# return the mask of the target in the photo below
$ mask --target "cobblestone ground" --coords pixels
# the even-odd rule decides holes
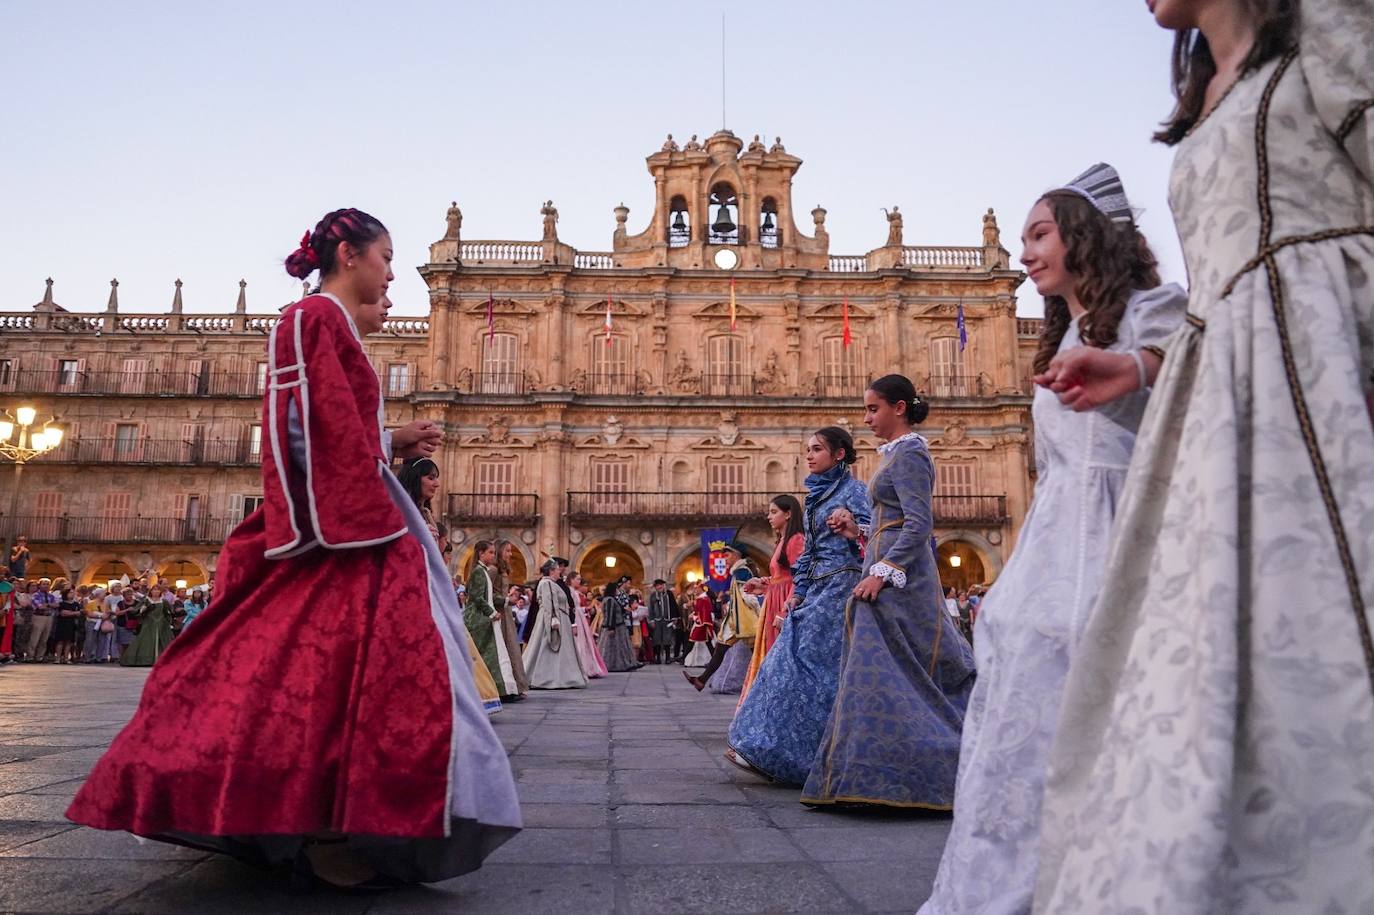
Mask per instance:
[[[530,700],[508,707],[493,719],[517,774],[526,828],[475,873],[441,884],[367,896],[294,891],[280,878],[216,856],[71,825],[62,814],[89,768],[131,714],[147,672],[117,668],[40,665],[0,667],[0,912],[186,912],[201,915],[281,912],[362,913],[445,912],[593,915],[597,913],[913,912],[927,896],[950,821],[930,815],[879,816],[806,810],[797,801],[798,791],[766,785],[723,760],[724,736],[736,697],[695,693],[674,664],[594,680],[586,691],[535,692]]]

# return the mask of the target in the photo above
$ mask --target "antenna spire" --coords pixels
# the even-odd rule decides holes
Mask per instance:
[[[721,54],[722,74],[722,129],[728,129],[728,123],[726,117],[726,17],[724,11],[722,11],[721,22],[721,42],[722,50]]]

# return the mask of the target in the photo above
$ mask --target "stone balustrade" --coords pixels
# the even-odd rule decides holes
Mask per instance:
[[[541,263],[544,259],[544,246],[537,242],[494,240],[462,241],[459,256],[463,263],[487,263],[510,264]]]
[[[865,272],[869,270],[867,256],[831,255],[829,259],[828,268],[830,272],[850,273]]]
[[[611,269],[615,267],[613,256],[610,252],[577,252],[574,257],[574,267],[581,269]]]
[[[902,265],[910,267],[948,268],[952,267],[982,269],[984,252],[982,248],[962,246],[905,246],[902,251]]]

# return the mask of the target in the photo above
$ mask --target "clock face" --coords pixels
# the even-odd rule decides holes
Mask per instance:
[[[728,248],[721,248],[715,252],[713,259],[716,266],[722,270],[734,270],[740,261],[735,251]]]

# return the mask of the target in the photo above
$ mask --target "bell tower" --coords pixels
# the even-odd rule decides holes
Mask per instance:
[[[733,264],[744,270],[773,270],[785,268],[825,270],[828,262],[828,237],[821,231],[815,237],[802,235],[796,225],[792,201],[792,179],[803,160],[788,154],[779,139],[767,148],[757,135],[747,146],[729,130],[720,130],[701,143],[695,135],[681,147],[670,135],[660,150],[645,160],[655,183],[655,209],[647,230],[633,236],[617,231],[612,245],[616,263],[625,267],[668,266],[685,269],[730,269],[722,264]]]

